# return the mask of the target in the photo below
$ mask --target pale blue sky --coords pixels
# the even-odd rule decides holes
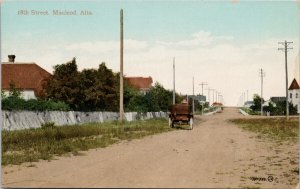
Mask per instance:
[[[112,2],[108,1],[88,1],[86,2],[5,2],[2,6],[2,35],[4,40],[16,37],[21,33],[32,32],[36,32],[51,38],[61,37],[66,40],[76,40],[80,41],[89,40],[113,40],[119,38],[119,12],[120,8],[124,8],[124,28],[126,37],[150,41],[160,40],[169,41],[185,39],[189,35],[201,30],[210,31],[213,35],[232,36],[239,40],[260,39],[267,37],[271,37],[276,38],[289,36],[296,37],[298,34],[298,15],[297,3],[292,1],[270,2],[250,2],[232,3],[229,1],[193,1],[189,2],[175,1],[149,1],[145,2],[139,1],[116,1]],[[94,15],[85,17],[79,16],[75,18],[71,16],[18,16],[17,11],[22,9],[37,10],[49,10],[50,12],[54,9],[65,10],[91,10]]]
[[[284,63],[284,54],[277,50],[279,41],[293,41],[293,50],[289,52],[288,58],[289,64],[289,82],[295,77],[299,78],[299,37],[299,6],[296,1],[242,1],[235,3],[229,1],[197,1],[56,1],[32,2],[5,1],[1,5],[1,15],[2,61],[7,61],[7,54],[16,54],[16,62],[35,62],[51,73],[54,65],[63,63],[76,57],[79,69],[90,68],[97,68],[100,62],[105,61],[108,67],[119,72],[119,39],[120,35],[119,16],[120,9],[124,8],[124,32],[125,40],[124,71],[127,76],[152,76],[154,81],[158,81],[168,89],[172,89],[172,58],[176,56],[177,77],[176,90],[183,94],[192,94],[191,80],[194,75],[196,93],[201,92],[198,83],[204,81],[209,83],[209,87],[216,89],[223,94],[227,105],[236,105],[242,92],[249,91],[249,98],[255,93],[260,93],[260,81],[258,75],[259,68],[263,68],[266,73],[265,81],[264,98],[267,99],[272,96],[285,96]],[[73,10],[88,10],[92,12],[93,16],[52,16],[52,10]],[[36,10],[40,11],[49,10],[50,16],[18,16],[18,10],[26,10]]]

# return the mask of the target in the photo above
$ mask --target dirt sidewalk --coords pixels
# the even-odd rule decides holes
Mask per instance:
[[[119,143],[106,148],[95,149],[84,152],[84,156],[61,157],[50,162],[46,161],[36,162],[34,167],[28,167],[28,163],[20,166],[9,166],[3,167],[3,187],[130,187],[172,187],[223,188],[257,187],[264,188],[294,188],[298,182],[298,174],[292,171],[298,167],[298,144],[292,143],[285,143],[279,144],[264,138],[258,138],[257,134],[244,131],[226,120],[243,116],[234,108],[226,108],[223,112],[201,118],[201,122],[196,122],[193,130],[178,130],[136,140]]]

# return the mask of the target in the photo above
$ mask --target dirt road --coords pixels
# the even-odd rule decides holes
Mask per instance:
[[[225,108],[224,112],[201,118],[202,120],[195,123],[194,130],[178,130],[136,140],[119,143],[106,148],[90,150],[82,156],[62,157],[50,162],[44,161],[36,163],[34,167],[26,167],[26,164],[19,166],[7,166],[3,168],[3,187],[120,187],[189,187],[205,188],[210,187],[219,188],[238,187],[283,188],[293,188],[298,183],[297,174],[292,171],[298,167],[298,145],[294,143],[285,143],[279,144],[268,139],[258,138],[257,134],[244,131],[226,120],[243,116],[235,108]]]

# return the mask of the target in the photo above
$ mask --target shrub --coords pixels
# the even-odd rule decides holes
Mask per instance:
[[[42,130],[43,129],[54,128],[56,127],[54,122],[47,122],[41,125]]]
[[[61,101],[56,102],[52,100],[40,100],[32,99],[26,100],[18,97],[10,96],[2,100],[2,110],[8,110],[10,111],[15,110],[19,110],[38,111],[47,111],[45,110],[52,111],[69,111],[70,109],[70,107],[66,104],[63,102],[59,102]]]

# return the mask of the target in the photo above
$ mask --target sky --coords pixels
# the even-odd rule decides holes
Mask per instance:
[[[260,84],[259,69],[263,69],[265,73],[263,89],[263,96],[266,100],[273,96],[285,96],[285,77],[284,52],[278,50],[281,46],[277,43],[286,40],[292,42],[293,49],[288,52],[288,66],[289,84],[295,76],[299,82],[299,32],[300,4],[295,1],[197,1],[53,1],[5,1],[1,3],[1,62],[7,62],[7,55],[16,54],[16,62],[34,62],[52,74],[54,65],[64,63],[76,57],[79,70],[87,68],[97,68],[101,62],[105,62],[108,68],[118,73],[120,61],[120,9],[124,9],[124,75],[131,76],[153,77],[154,82],[158,82],[168,89],[172,89],[172,65],[174,56],[176,67],[176,92],[183,94],[192,94],[194,76],[195,94],[202,94],[201,82],[209,83],[204,88],[203,94],[208,96],[208,88],[217,89],[222,95],[226,106],[236,106],[243,92],[250,100],[255,92],[260,94]],[[52,15],[54,10],[67,11],[76,11],[77,15]],[[31,15],[32,11],[48,12],[48,15]],[[91,12],[93,15],[80,15],[81,11]],[[19,14],[23,10],[27,10],[29,15]],[[210,101],[214,97],[210,91]]]

